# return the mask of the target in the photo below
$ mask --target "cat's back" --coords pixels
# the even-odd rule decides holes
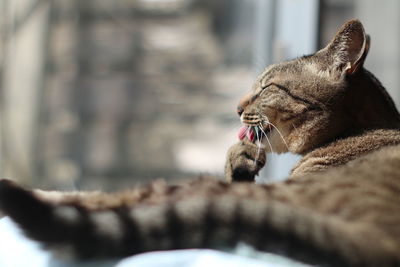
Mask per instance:
[[[301,203],[302,206],[326,214],[338,216],[347,221],[360,221],[381,223],[384,222],[396,222],[396,224],[389,224],[381,228],[397,234],[397,238],[400,243],[400,230],[397,226],[400,222],[400,200],[400,144],[396,144],[383,147],[359,157],[342,166],[323,171],[301,176],[294,175],[286,181],[275,185],[278,191],[286,192],[286,198],[291,195],[294,198],[289,201],[297,204]]]
[[[399,154],[398,149],[394,148],[400,143],[400,129],[378,129],[376,130],[370,130],[351,136],[341,138],[306,154],[293,169],[291,176],[303,176],[309,174],[333,169],[334,172],[340,166],[350,164],[350,166],[344,168],[351,169],[354,164],[353,161],[358,162],[360,158],[364,161],[370,162],[370,164],[363,166],[363,169],[370,173],[374,173],[376,170],[374,161],[378,160],[384,163],[386,157],[395,156],[391,154]],[[379,153],[380,157],[374,157],[375,153]]]

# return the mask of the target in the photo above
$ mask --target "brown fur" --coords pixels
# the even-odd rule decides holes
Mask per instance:
[[[270,139],[271,149],[263,138],[265,149],[246,139],[229,149],[226,167],[227,181],[251,181],[266,162],[265,153],[269,151],[280,152],[290,151],[304,155],[287,181],[265,185],[257,185],[250,183],[230,183],[205,178],[176,185],[168,185],[161,181],[122,192],[109,194],[99,192],[63,193],[26,190],[7,180],[0,180],[0,208],[24,229],[25,233],[62,257],[73,257],[82,259],[119,257],[154,250],[202,247],[220,248],[234,245],[240,241],[248,243],[258,249],[286,255],[306,262],[334,266],[400,266],[400,146],[399,115],[387,93],[377,80],[362,67],[369,48],[369,41],[359,21],[351,21],[344,25],[330,44],[316,54],[269,67],[256,82],[252,92],[241,100],[238,109],[244,123],[257,126],[262,124]],[[278,135],[278,131],[270,123],[279,129],[285,142]],[[273,84],[267,89],[260,89],[268,84]]]
[[[275,126],[263,140],[265,148],[261,150],[247,140],[241,141],[230,149],[226,166],[226,180],[252,180],[265,163],[265,152],[290,152],[304,155],[303,160],[293,170],[294,174],[299,175],[344,164],[359,156],[382,147],[399,143],[400,116],[387,92],[375,77],[362,66],[368,52],[370,41],[359,21],[353,20],[343,26],[328,46],[313,55],[270,66],[257,80],[251,92],[240,101],[238,108],[243,122],[248,125],[261,127],[266,133],[271,124]]]

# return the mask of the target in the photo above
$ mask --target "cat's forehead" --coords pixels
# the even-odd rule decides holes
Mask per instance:
[[[303,82],[315,81],[313,82],[322,81],[327,81],[331,82],[337,78],[333,72],[328,68],[328,69],[321,65],[317,59],[313,56],[307,56],[268,66],[259,76],[254,85],[254,87],[262,87],[272,82],[276,83],[293,82]]]
[[[303,68],[302,64],[299,59],[295,59],[295,60],[288,61],[271,65],[269,66],[261,73],[256,81],[256,86],[264,86],[266,85],[270,82],[277,79],[290,79],[290,78],[303,72]]]

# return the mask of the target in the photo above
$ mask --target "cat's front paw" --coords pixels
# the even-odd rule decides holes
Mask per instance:
[[[232,146],[228,151],[227,158],[225,166],[225,177],[228,182],[237,181],[254,181],[255,177],[258,173],[261,168],[265,165],[266,161],[266,154],[264,149],[258,146],[246,139],[245,139]]]

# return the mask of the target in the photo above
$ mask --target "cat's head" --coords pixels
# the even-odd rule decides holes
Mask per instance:
[[[250,93],[242,98],[237,110],[244,125],[251,126],[252,136],[268,136],[262,140],[267,150],[278,153],[290,151],[294,153],[304,153],[327,142],[353,130],[376,127],[382,124],[375,113],[384,112],[380,115],[391,116],[398,115],[393,104],[383,88],[375,78],[363,68],[363,64],[369,50],[370,40],[366,34],[362,25],[359,20],[352,20],[344,24],[329,44],[324,48],[312,55],[269,66],[257,79]]]

